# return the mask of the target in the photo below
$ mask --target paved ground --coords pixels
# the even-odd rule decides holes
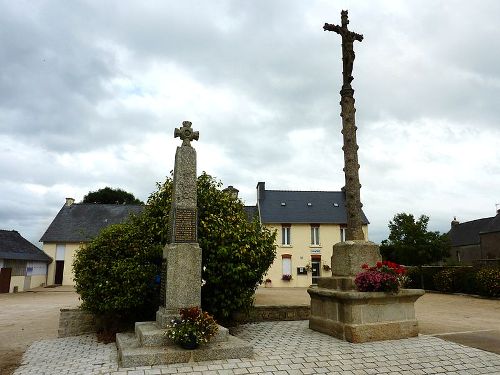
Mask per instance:
[[[298,373],[290,370],[300,370],[304,373],[318,373],[345,370],[344,374],[357,373],[373,373],[371,367],[361,368],[354,366],[359,358],[346,356],[352,351],[358,353],[356,348],[367,348],[362,357],[370,357],[369,352],[374,344],[357,344],[348,349],[343,345],[352,345],[308,330],[303,322],[281,322],[245,326],[238,335],[255,343],[256,357],[253,361],[219,361],[193,366],[173,366],[160,368],[124,371],[116,374],[144,374],[148,373],[191,372],[203,368],[206,374],[241,373],[260,367],[263,360],[266,366],[286,365],[291,360],[290,369],[273,369],[275,374]],[[437,334],[444,339],[500,353],[500,301],[461,296],[429,293],[417,301],[416,310],[422,334]],[[77,295],[68,288],[60,287],[55,289],[44,289],[34,293],[22,293],[15,295],[0,295],[0,375],[10,374],[5,359],[10,357],[16,363],[28,344],[37,339],[57,337],[58,308],[78,306]],[[23,359],[24,364],[15,374],[38,373],[63,374],[67,368],[80,369],[82,374],[107,373],[117,370],[115,346],[96,343],[91,335],[74,338],[38,341],[29,348]],[[417,339],[383,343],[376,343],[386,350],[402,344],[403,352],[385,352],[390,358],[380,358],[385,367],[392,366],[394,359],[390,356],[396,356],[404,362],[420,360],[413,365],[426,363],[424,358],[449,353],[451,359],[436,359],[445,367],[449,361],[459,371],[453,372],[450,367],[444,373],[461,373],[468,374],[479,373],[500,374],[500,369],[493,367],[499,356],[443,341],[434,337],[422,336]],[[256,304],[309,304],[309,299],[305,288],[290,289],[262,288],[257,292]],[[320,356],[331,356],[329,361],[340,360],[340,368],[330,364],[326,366],[323,359],[316,357],[311,351],[318,350],[318,341],[326,340],[325,349],[329,352]],[[388,373],[437,373],[440,369],[405,367]],[[424,356],[416,355],[421,345],[432,348]],[[271,356],[288,348],[291,349],[278,359]],[[481,362],[483,353],[490,362]],[[301,353],[298,346],[294,347],[296,340],[300,341]],[[348,350],[339,357],[335,352]],[[229,370],[216,372],[206,372],[209,370]],[[231,369],[235,362],[238,368]],[[342,368],[350,364],[353,368]]]
[[[462,295],[451,295],[436,293],[427,293],[415,302],[415,308],[421,334],[432,335],[451,341],[500,354],[500,300],[486,299]],[[256,296],[255,304],[278,304],[289,305],[310,303],[310,299],[306,288],[260,288]]]
[[[23,364],[15,373],[16,375],[61,374],[104,374],[127,375],[166,374],[180,373],[201,375],[254,374],[290,375],[295,374],[402,374],[408,375],[443,374],[500,374],[500,355],[460,345],[429,336],[402,340],[360,344],[351,344],[308,329],[308,321],[294,321],[290,322],[270,322],[250,324],[241,326],[236,335],[252,344],[254,348],[254,359],[245,359],[223,360],[163,366],[147,366],[136,368],[118,369],[116,354],[116,350],[112,344],[98,344],[92,335],[37,342],[30,347],[23,358]]]

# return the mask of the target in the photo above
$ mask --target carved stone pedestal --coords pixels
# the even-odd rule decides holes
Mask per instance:
[[[332,266],[333,276],[320,278],[317,286],[308,289],[311,299],[311,315],[309,321],[309,328],[350,342],[356,343],[413,337],[418,335],[418,323],[415,317],[414,302],[425,293],[421,289],[403,289],[394,294],[381,292],[359,292],[355,290],[354,279],[356,274],[361,271],[360,266],[364,263],[372,265],[381,259],[377,245],[370,241],[357,241],[348,241],[334,245],[332,260]]]

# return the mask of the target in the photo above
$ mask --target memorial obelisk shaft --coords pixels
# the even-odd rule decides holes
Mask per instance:
[[[193,132],[190,121],[184,121],[181,128],[175,129],[174,137],[179,137],[183,141],[181,146],[177,148],[175,158],[172,199],[168,225],[168,238],[163,252],[164,264],[164,282],[165,286],[164,305],[157,313],[157,322],[162,328],[170,323],[171,318],[178,315],[179,309],[196,306],[201,307],[201,282],[202,252],[197,242],[197,187],[196,164],[196,152],[189,142],[199,139],[199,132]]]

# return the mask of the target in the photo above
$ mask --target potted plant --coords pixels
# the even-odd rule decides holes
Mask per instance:
[[[180,309],[180,317],[172,320],[166,333],[168,338],[185,349],[196,349],[201,344],[206,343],[218,332],[218,326],[214,319],[207,312],[203,312],[197,307]]]
[[[330,265],[326,264],[323,264],[323,270],[326,271],[330,271],[331,269]]]
[[[385,261],[381,262],[377,262],[375,266],[371,267],[364,263],[361,267],[364,271],[356,275],[355,282],[358,291],[365,292],[384,292],[397,293],[404,283],[406,278],[405,275],[406,271],[405,267],[389,261]]]
[[[283,274],[282,276],[282,280],[286,281],[290,281],[292,279],[292,275],[290,274]]]
[[[271,285],[272,281],[270,278],[267,278],[265,281],[265,287],[267,287]]]

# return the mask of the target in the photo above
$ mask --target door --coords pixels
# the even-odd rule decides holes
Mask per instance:
[[[11,274],[12,270],[11,268],[0,268],[0,293],[9,293],[10,287]]]
[[[313,259],[311,260],[312,276],[312,284],[315,285],[317,284],[318,279],[320,276],[320,260]]]
[[[57,285],[62,285],[63,280],[64,262],[63,260],[56,260],[55,279],[54,283]]]

